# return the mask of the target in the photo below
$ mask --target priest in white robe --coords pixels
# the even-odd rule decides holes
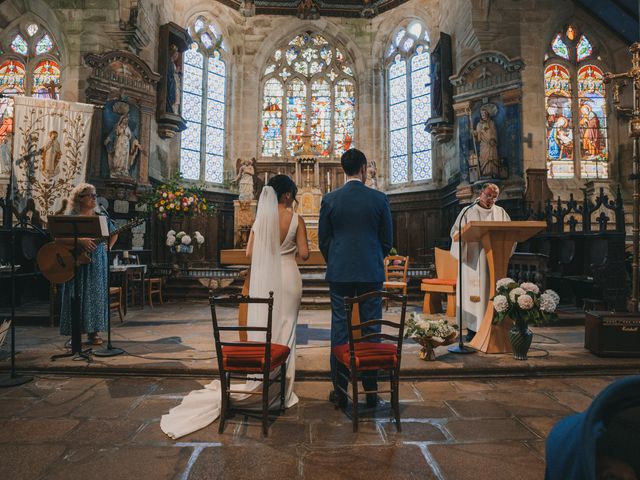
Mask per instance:
[[[467,328],[467,341],[471,340],[480,327],[489,299],[489,269],[485,251],[479,242],[462,242],[462,270],[463,288],[462,311],[457,307],[457,314],[462,316],[462,325]],[[464,212],[464,208],[454,223],[450,233],[452,244],[450,252],[453,257],[459,260],[459,243],[454,238],[458,231],[461,216],[464,215],[461,225],[463,229],[465,224],[471,221],[510,221],[510,217],[503,208],[495,204],[500,192],[498,185],[487,183],[482,186],[478,203]],[[459,276],[456,288],[457,299],[457,305],[460,305],[460,280]]]

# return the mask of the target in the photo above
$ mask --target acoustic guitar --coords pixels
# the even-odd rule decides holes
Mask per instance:
[[[74,245],[64,243],[57,241],[53,241],[42,246],[38,252],[36,259],[38,266],[44,277],[52,283],[61,284],[73,279],[74,275],[74,260],[80,265],[91,263],[91,256],[90,252],[85,251],[79,247],[78,251],[74,251]],[[144,218],[137,218],[118,228],[105,237],[95,240],[96,246],[106,242],[112,237],[124,231],[132,228],[143,223]]]

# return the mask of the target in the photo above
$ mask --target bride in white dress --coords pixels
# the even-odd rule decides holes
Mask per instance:
[[[296,337],[295,332],[302,291],[302,282],[296,259],[305,260],[309,257],[307,234],[304,220],[294,213],[292,207],[297,191],[295,183],[287,175],[276,175],[264,186],[258,205],[258,209],[247,247],[247,254],[251,259],[251,266],[249,296],[254,297],[268,297],[268,291],[274,291],[272,342],[289,346],[290,350],[286,374],[285,408],[289,408],[297,403],[298,399],[293,391],[295,372],[295,351]],[[190,392],[178,406],[162,417],[160,427],[167,435],[176,439],[205,427],[217,419],[221,410],[221,385],[218,379],[201,389]],[[249,305],[247,324],[253,326],[265,326],[267,317],[265,305]],[[231,394],[232,403],[237,404],[241,402],[244,406],[259,405],[259,396],[238,394]],[[259,391],[263,382],[250,381],[242,385],[233,385],[234,390]],[[249,332],[248,341],[264,341],[264,332]],[[275,395],[273,400],[279,400],[279,396]]]

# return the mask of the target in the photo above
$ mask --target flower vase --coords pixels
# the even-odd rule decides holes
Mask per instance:
[[[533,337],[533,333],[529,330],[527,324],[522,329],[516,323],[509,331],[509,336],[512,348],[513,357],[517,360],[527,360],[528,356],[528,352],[531,346]]]
[[[426,341],[421,344],[422,348],[419,353],[419,359],[426,361],[432,361],[436,360],[436,356],[433,344],[429,341]]]

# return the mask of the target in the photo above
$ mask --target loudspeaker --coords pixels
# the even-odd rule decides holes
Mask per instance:
[[[593,311],[587,311],[585,322],[585,347],[598,356],[633,357],[640,356],[640,314]]]

